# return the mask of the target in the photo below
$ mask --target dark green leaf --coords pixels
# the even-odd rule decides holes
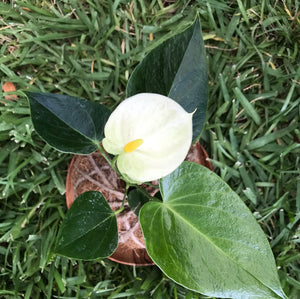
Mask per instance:
[[[82,194],[76,199],[67,213],[65,218],[62,224],[57,243],[56,252],[58,254],[72,258],[88,260],[99,258],[104,258],[111,255],[117,247],[118,241],[118,231],[116,218],[112,210],[102,194],[96,191],[89,191]]]
[[[273,255],[268,242],[262,230],[249,210],[235,192],[215,174],[208,169],[195,163],[184,162],[179,168],[166,177],[160,180],[160,188],[164,202],[150,202],[144,205],[140,212],[140,221],[149,255],[165,274],[181,285],[209,296],[237,298],[285,298],[278,279]]]
[[[134,211],[134,212],[138,217],[139,213],[139,212],[142,206],[149,201],[148,197],[138,189],[133,189],[128,195],[128,201],[130,209]]]
[[[195,140],[201,133],[205,120],[208,91],[205,50],[201,33],[199,18],[197,18],[194,24],[181,33],[167,40],[151,51],[141,62],[136,68],[129,80],[127,87],[127,97],[144,92],[149,92],[156,93],[168,96],[179,103],[186,111],[191,112],[196,111],[193,117],[193,139]]]
[[[27,93],[30,102],[31,116],[34,127],[38,134],[50,145],[63,152],[79,154],[87,154],[91,153],[97,149],[97,145],[101,142],[104,137],[104,127],[110,113],[109,109],[98,103],[90,102],[86,100],[64,95],[41,93]]]

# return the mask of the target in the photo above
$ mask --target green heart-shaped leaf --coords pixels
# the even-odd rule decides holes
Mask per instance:
[[[27,93],[29,100],[32,120],[34,127],[37,132],[45,141],[58,150],[69,153],[80,154],[89,154],[93,152],[97,149],[97,145],[101,142],[104,137],[104,126],[111,112],[104,106],[98,103],[94,103],[86,100],[63,95],[44,93]]]
[[[148,92],[156,93],[168,96],[179,103],[187,112],[192,112],[197,109],[193,117],[193,140],[195,140],[201,133],[205,120],[208,92],[208,88],[205,51],[198,16],[193,25],[189,27],[181,33],[165,41],[150,52],[141,62],[136,68],[132,74],[128,83],[126,93],[128,97],[139,93]]]
[[[116,218],[114,213],[102,194],[96,191],[89,191],[82,194],[76,199],[67,213],[61,227],[55,252],[58,254],[72,258],[88,260],[99,258],[104,258],[111,255],[117,247],[118,241],[118,231]]]
[[[166,275],[181,285],[209,296],[237,298],[285,298],[278,279],[274,258],[268,242],[262,230],[249,210],[235,192],[213,172],[197,163],[183,162],[181,166],[168,176],[160,180],[160,188],[164,202],[150,202],[145,204],[140,211],[140,221],[148,254]]]

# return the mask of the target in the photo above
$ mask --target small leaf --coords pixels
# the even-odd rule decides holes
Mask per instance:
[[[197,109],[193,117],[193,140],[197,139],[202,130],[205,120],[208,92],[208,87],[205,52],[203,40],[201,34],[201,29],[198,17],[193,25],[189,27],[181,33],[165,41],[150,52],[135,69],[129,80],[126,91],[127,97],[132,96],[138,93],[149,92],[161,94],[169,97],[176,101],[188,112],[192,112]]]
[[[116,217],[103,195],[99,192],[95,191],[89,191],[82,194],[76,199],[67,213],[61,227],[55,252],[58,254],[72,258],[88,260],[99,258],[104,258],[111,255],[116,249],[118,242],[118,233]]]
[[[31,93],[27,93],[29,100],[31,112],[31,116],[34,127],[37,132],[45,141],[58,150],[69,153],[80,154],[89,154],[93,152],[97,149],[97,145],[101,142],[104,137],[104,126],[111,112],[104,106],[98,103],[94,103],[86,100],[64,95],[41,93]]]
[[[140,212],[140,222],[145,240],[146,248],[150,257],[162,270],[169,277],[181,285],[209,296],[237,298],[285,298],[278,279],[274,258],[268,242],[262,230],[249,210],[235,192],[231,190],[229,186],[210,170],[198,164],[184,161],[181,166],[168,176],[160,180],[160,188],[164,202],[149,202],[143,206]]]
[[[149,201],[148,197],[139,190],[137,189],[133,189],[128,195],[128,201],[130,209],[134,211],[134,212],[138,217],[139,213],[139,212],[142,206]]]

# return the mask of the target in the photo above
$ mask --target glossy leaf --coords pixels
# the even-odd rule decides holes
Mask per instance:
[[[130,209],[134,211],[134,212],[138,217],[139,213],[139,212],[142,206],[149,201],[149,198],[143,193],[139,190],[137,189],[133,189],[128,195],[128,201]]]
[[[110,256],[116,249],[118,242],[118,231],[116,218],[112,210],[102,194],[96,191],[89,191],[82,194],[76,199],[67,213],[61,227],[55,252],[58,254],[72,258],[88,260]]]
[[[197,18],[193,25],[189,27],[181,33],[165,41],[150,52],[135,69],[131,76],[127,86],[127,97],[134,95],[138,93],[149,92],[161,94],[169,97],[176,101],[188,112],[192,112],[197,109],[193,117],[193,141],[197,138],[202,130],[205,120],[208,91],[205,51],[200,26],[199,18]]]
[[[140,221],[148,254],[167,276],[187,288],[197,291],[206,295],[227,298],[285,298],[278,279],[274,258],[266,237],[249,210],[235,192],[213,172],[197,163],[184,162],[179,168],[166,177],[160,180],[160,186],[163,202],[150,202],[144,205],[140,212]]]
[[[97,145],[101,142],[104,137],[104,126],[111,112],[103,105],[85,100],[69,96],[45,93],[27,93],[30,104],[31,116],[34,127],[37,132],[45,141],[58,150],[65,152],[79,154],[88,154],[93,152],[97,149]]]

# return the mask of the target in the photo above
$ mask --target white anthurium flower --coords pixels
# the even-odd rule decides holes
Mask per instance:
[[[105,137],[102,144],[106,151],[114,155],[118,155],[117,160],[117,167],[120,172],[128,182],[140,184],[144,182],[156,180],[167,175],[177,168],[184,160],[190,147],[192,140],[192,117],[193,113],[188,113],[176,102],[168,97],[152,93],[142,93],[133,96],[123,101],[111,114],[104,128]]]

